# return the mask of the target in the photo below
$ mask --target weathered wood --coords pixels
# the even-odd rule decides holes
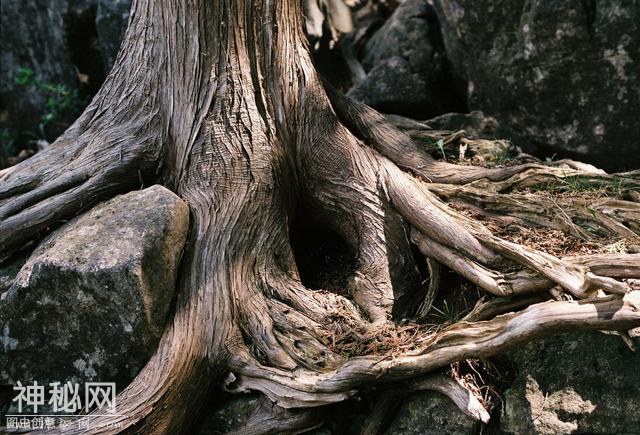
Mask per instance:
[[[437,162],[372,109],[344,100],[332,89],[328,96],[316,73],[305,42],[300,2],[257,0],[176,2],[139,0],[132,5],[131,21],[113,71],[87,110],[57,142],[33,158],[0,172],[0,252],[6,257],[70,217],[115,194],[156,181],[168,187],[190,204],[190,236],[182,264],[174,312],[156,351],[144,369],[118,397],[118,416],[90,417],[94,433],[186,433],[197,420],[210,389],[223,385],[227,391],[258,390],[282,408],[313,408],[342,401],[372,385],[420,377],[459,359],[490,356],[538,337],[570,329],[622,330],[640,326],[640,294],[614,278],[634,274],[611,267],[611,258],[580,260],[560,259],[496,238],[487,227],[454,211],[432,192],[426,180],[459,184],[490,180],[499,192],[522,181],[558,175],[560,169],[534,165],[488,169]],[[409,309],[397,309],[404,298],[423,298],[416,262],[410,250],[409,227],[426,255],[432,255],[499,296],[542,290],[559,284],[582,299],[600,290],[616,295],[593,300],[541,303],[485,321],[459,322],[437,333],[417,334],[414,348],[389,358],[381,355],[348,356],[332,344],[338,336],[360,340],[397,327],[392,316],[407,317]],[[303,206],[343,237],[356,253],[357,264],[345,293],[308,289],[301,283],[291,245],[289,230],[298,208]],[[308,425],[308,413],[288,414],[274,407],[277,430]],[[470,413],[483,420],[487,417],[477,408]],[[497,306],[496,313],[522,305]],[[459,404],[471,400],[454,394]],[[626,205],[617,203],[611,207],[622,211]]]

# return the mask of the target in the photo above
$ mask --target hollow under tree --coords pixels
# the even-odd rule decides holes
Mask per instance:
[[[95,432],[184,433],[202,410],[205,396],[218,385],[229,391],[259,390],[269,401],[251,421],[247,431],[299,429],[316,424],[316,410],[381,384],[405,389],[428,388],[443,390],[471,415],[484,420],[487,412],[453,382],[428,375],[458,359],[490,356],[537,337],[574,328],[625,331],[640,325],[640,294],[621,278],[640,278],[638,255],[597,255],[587,258],[561,259],[499,238],[479,221],[466,217],[442,201],[454,198],[472,206],[484,205],[491,220],[506,215],[524,225],[551,224],[578,232],[566,213],[554,220],[544,206],[526,208],[515,188],[571,175],[606,180],[607,174],[555,168],[534,164],[502,168],[486,168],[438,162],[380,114],[324,86],[314,68],[303,31],[301,6],[298,1],[245,0],[205,1],[136,0],[132,7],[130,24],[113,71],[84,113],[54,144],[32,158],[0,172],[0,252],[4,260],[63,221],[115,195],[157,182],[169,188],[190,204],[191,229],[181,269],[175,311],[162,336],[157,350],[137,377],[118,396],[118,415],[94,418]],[[425,255],[445,264],[498,298],[477,308],[464,320],[434,333],[417,335],[415,349],[388,358],[375,355],[347,356],[331,350],[328,337],[346,333],[362,338],[396,328],[394,320],[413,315],[401,302],[415,292],[416,263],[409,250],[413,241]],[[301,282],[290,243],[290,224],[300,203],[341,235],[357,252],[357,266],[351,278],[348,295],[306,288]],[[616,200],[597,210],[568,210],[610,233],[638,237],[638,203]],[[551,290],[570,293],[575,300],[538,303],[530,295]],[[626,182],[638,185],[636,174],[630,173]]]

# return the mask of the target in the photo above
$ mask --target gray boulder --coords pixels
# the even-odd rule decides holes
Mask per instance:
[[[430,91],[424,78],[419,74],[413,72],[409,63],[404,57],[396,56],[384,60],[371,69],[364,80],[355,87],[350,90],[349,95],[355,99],[385,112],[394,113],[402,113],[425,110],[430,100],[429,95]]]
[[[463,130],[467,133],[468,137],[492,140],[497,139],[509,139],[527,152],[535,152],[535,145],[530,142],[526,136],[504,124],[498,121],[495,117],[487,115],[481,111],[473,111],[469,113],[449,113],[424,121],[431,128],[437,130],[447,130],[452,131]]]
[[[640,167],[640,131],[637,120],[640,109],[640,37],[640,6],[637,1],[621,2],[612,0],[594,1],[573,0],[562,2],[517,0],[508,2],[494,0],[484,1],[481,8],[474,0],[435,0],[434,4],[438,14],[447,55],[455,73],[468,83],[468,105],[471,110],[481,110],[494,116],[501,122],[523,132],[543,150],[597,164],[606,169],[630,169]]]
[[[7,0],[2,2],[0,24],[0,168],[17,163],[9,158],[25,148],[33,148],[19,160],[36,151],[32,144],[35,138],[52,142],[74,121],[91,97],[99,88],[112,67],[127,24],[131,0]]]
[[[434,18],[434,11],[425,0],[408,0],[403,2],[366,43],[362,55],[362,64],[365,69],[369,70],[386,59],[396,56],[401,56],[409,62],[413,70],[417,71],[426,69],[436,53],[436,49],[432,45],[430,39],[430,28],[429,17]]]
[[[618,337],[592,332],[567,334],[533,342],[509,354],[517,369],[516,379],[504,395],[504,405],[500,422],[501,429],[508,433],[562,434],[577,433],[607,434],[616,433],[640,433],[640,354],[629,350]]]
[[[101,52],[106,71],[110,70],[114,63],[122,41],[128,22],[131,0],[99,0],[96,13],[96,26],[100,44]]]
[[[0,17],[1,41],[0,48],[0,127],[2,131],[0,155],[5,147],[9,147],[11,139],[23,131],[39,134],[37,129],[42,117],[47,112],[47,99],[51,96],[37,87],[36,81],[64,86],[71,92],[79,87],[78,77],[68,49],[65,28],[65,22],[68,4],[66,0],[55,2],[48,0],[9,0],[2,2],[2,13]],[[65,119],[61,121],[67,123],[72,119]]]
[[[211,415],[207,416],[201,428],[199,428],[198,435],[215,435],[235,432],[240,434],[245,426],[246,427],[251,416],[259,405],[260,398],[258,394],[243,394],[235,396],[224,396],[223,403],[215,408],[215,410]],[[222,396],[218,391],[217,396]]]
[[[41,384],[70,381],[80,383],[89,381],[116,382],[120,390],[135,376],[155,349],[163,328],[174,293],[178,266],[188,230],[188,206],[173,193],[159,185],[113,198],[69,222],[54,232],[38,246],[18,272],[9,288],[0,295],[0,384],[36,381]]]
[[[405,399],[396,414],[385,433],[389,435],[422,435],[451,434],[476,434],[480,428],[480,423],[463,414],[449,398],[439,393],[431,391],[413,393]]]
[[[444,49],[439,39],[435,13],[426,0],[407,0],[400,5],[388,19],[373,35],[362,48],[361,63],[367,73],[366,78],[351,89],[349,95],[383,112],[407,114],[422,117],[443,113],[447,102],[453,98],[443,99],[438,89],[444,79],[445,65]]]

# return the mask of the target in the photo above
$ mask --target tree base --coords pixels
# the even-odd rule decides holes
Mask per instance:
[[[299,3],[254,1],[230,4],[198,2],[177,8],[145,1],[136,3],[125,42],[112,74],[86,112],[60,140],[33,158],[0,172],[0,252],[9,257],[26,243],[72,216],[117,193],[160,181],[189,204],[191,214],[189,239],[182,262],[174,315],[164,332],[156,352],[136,379],[118,396],[118,416],[90,417],[95,433],[110,433],[115,424],[137,433],[175,433],[188,431],[211,388],[220,385],[228,392],[259,391],[271,401],[257,421],[306,421],[308,414],[380,385],[397,384],[400,389],[418,388],[445,391],[466,413],[484,421],[488,416],[475,395],[459,383],[433,373],[458,360],[489,357],[539,337],[576,328],[621,331],[640,326],[640,295],[627,280],[640,278],[640,265],[629,255],[620,269],[619,258],[606,254],[575,258],[560,258],[495,235],[491,228],[506,221],[526,227],[548,225],[585,239],[582,220],[606,234],[637,238],[639,203],[626,200],[603,200],[593,210],[585,204],[538,197],[525,203],[522,191],[545,183],[581,179],[612,184],[614,177],[573,162],[554,168],[535,163],[491,168],[437,161],[425,149],[375,111],[321,85],[305,45]],[[347,288],[340,291],[309,289],[301,280],[291,243],[291,224],[301,206],[338,235],[355,255],[355,267],[347,278]],[[437,286],[437,261],[456,272],[490,295],[463,320],[435,329],[422,324],[401,324],[402,319],[427,317]],[[412,243],[429,259],[430,283],[425,291]],[[632,188],[640,185],[635,172],[616,176]],[[480,154],[483,141],[465,141]],[[545,291],[562,300],[540,302]],[[481,215],[482,219],[458,210],[459,206]],[[291,27],[278,28],[277,23],[291,23]]]

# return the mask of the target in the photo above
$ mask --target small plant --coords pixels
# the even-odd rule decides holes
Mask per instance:
[[[48,133],[56,134],[58,129],[54,128],[52,133],[50,127],[54,125],[57,127],[66,127],[65,118],[75,116],[83,109],[86,104],[85,99],[81,98],[77,90],[71,90],[63,84],[58,84],[43,82],[37,79],[34,72],[31,68],[22,67],[17,70],[15,82],[19,85],[24,86],[34,86],[42,95],[46,97],[46,111],[42,116],[35,132],[25,132],[26,136],[30,138],[30,142],[34,142],[41,139],[47,140],[54,139],[49,137]]]
[[[574,176],[570,177],[565,177],[562,181],[567,190],[573,192],[588,191],[599,190],[599,183],[595,183],[588,179],[584,177],[578,176]]]
[[[35,74],[33,70],[29,68],[24,67],[20,67],[17,71],[17,75],[15,81],[19,85],[23,86],[27,86],[35,83]]]
[[[630,180],[613,176],[610,184],[613,191],[619,193],[628,190],[640,190],[640,187],[631,183]]]
[[[443,157],[443,160],[447,161],[446,154],[444,148],[444,143],[443,139],[439,139],[435,144],[435,147],[439,150]]]
[[[15,154],[15,149],[14,145],[15,141],[8,128],[2,128],[0,131],[0,155],[5,156],[9,156]]]
[[[492,154],[493,160],[496,165],[503,165],[510,162],[514,160],[515,156],[513,151],[509,149],[505,149],[496,147],[493,150]]]
[[[614,194],[618,195],[628,190],[639,190],[640,187],[629,178],[613,177],[609,180],[605,179],[597,180],[582,176],[570,176],[553,181],[531,185],[531,190],[536,191],[561,192],[572,192],[576,193],[583,192],[599,192],[603,194]]]
[[[577,192],[582,191],[605,191],[619,194],[627,190],[636,190],[639,188],[628,179],[613,176],[611,180],[592,180],[585,177],[577,176],[563,178],[562,182],[566,189],[565,190]]]
[[[431,308],[435,311],[434,316],[442,319],[446,321],[452,323],[456,321],[459,315],[459,314],[451,305],[450,307],[448,303],[445,299],[441,308],[434,306]]]

